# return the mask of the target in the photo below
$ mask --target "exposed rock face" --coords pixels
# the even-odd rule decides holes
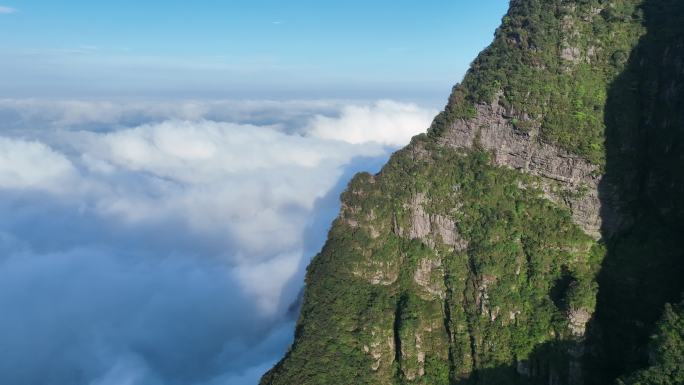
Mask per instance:
[[[571,330],[572,334],[578,337],[584,337],[586,330],[586,326],[589,321],[591,317],[591,313],[588,310],[580,308],[581,309],[571,309],[568,316],[569,322],[569,326]]]
[[[559,147],[541,142],[539,138],[539,126],[534,124],[528,132],[516,130],[510,119],[516,114],[505,110],[499,103],[500,92],[491,104],[480,104],[476,106],[476,117],[472,119],[460,119],[454,122],[440,139],[443,145],[459,149],[468,149],[479,146],[494,153],[493,161],[497,164],[525,172],[543,178],[543,189],[553,201],[568,205],[571,210],[574,220],[589,234],[597,239],[601,236],[602,222],[598,189],[601,175],[598,167],[580,156],[574,155]],[[612,227],[613,223],[606,223],[605,226]],[[521,117],[529,121],[529,117]]]
[[[390,330],[375,326],[371,332],[371,339],[370,346],[364,345],[364,351],[372,357],[373,361],[370,368],[374,371],[379,371],[383,366],[386,370],[391,366],[394,361],[394,353],[395,349],[393,336]]]
[[[387,286],[393,284],[398,279],[399,273],[399,265],[391,261],[380,261],[370,260],[363,263],[357,268],[353,270],[353,274],[359,277],[361,277],[367,280],[374,285],[382,285]]]
[[[438,214],[430,214],[425,211],[424,204],[428,202],[425,193],[420,192],[415,194],[409,203],[405,207],[411,212],[411,219],[408,234],[398,226],[396,233],[399,236],[407,237],[410,239],[420,239],[430,246],[434,246],[438,243],[451,246],[456,250],[464,250],[467,246],[467,241],[459,236],[454,220],[444,215]]]
[[[414,274],[414,280],[418,286],[420,286],[428,295],[436,297],[443,300],[445,297],[446,289],[444,285],[443,271],[441,268],[442,263],[441,260],[428,258],[424,258],[420,260],[419,265]]]
[[[581,59],[581,52],[579,48],[575,47],[565,47],[562,51],[561,56],[563,59],[571,62],[576,63]]]

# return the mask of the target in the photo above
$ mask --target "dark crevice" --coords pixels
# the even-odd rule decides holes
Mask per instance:
[[[395,353],[394,359],[397,364],[397,370],[396,375],[397,379],[401,378],[402,371],[401,367],[402,357],[401,335],[400,337],[401,328],[401,324],[403,309],[406,305],[407,297],[404,292],[400,297],[396,305],[394,319],[393,328],[393,332]]]
[[[478,305],[477,297],[478,293],[477,282],[477,271],[474,259],[468,252],[468,272],[469,276],[464,290],[464,294],[463,298],[464,302],[463,307],[469,311],[467,311],[466,320],[469,342],[470,353],[472,362],[472,365],[470,377],[473,383],[477,383],[479,375],[478,370],[477,345],[475,334],[475,327],[476,321],[472,318],[477,317],[478,311]]]
[[[554,283],[550,291],[549,296],[557,308],[562,311],[567,311],[569,307],[568,298],[568,293],[573,285],[578,282],[566,265],[561,267],[561,273],[559,278]]]
[[[476,342],[472,327],[472,323],[469,319],[468,324],[469,340],[470,344],[470,348],[472,363],[472,371],[471,378],[476,384],[478,380],[478,367],[476,351]]]
[[[444,323],[445,331],[447,335],[449,343],[448,346],[448,356],[449,378],[450,382],[454,382],[456,379],[456,372],[454,356],[454,341],[452,328],[451,309],[450,305],[453,299],[452,289],[449,280],[449,274],[446,262],[446,260],[443,260],[444,272],[444,282],[446,294],[443,305],[444,307]]]

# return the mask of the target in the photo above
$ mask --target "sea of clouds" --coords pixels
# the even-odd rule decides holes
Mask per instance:
[[[354,172],[378,170],[392,152],[426,129],[436,112],[413,104],[390,101],[364,102],[330,101],[124,101],[0,100],[0,384],[183,385],[253,384],[282,356],[291,342],[305,266],[322,245],[331,221],[339,210],[338,196]]]

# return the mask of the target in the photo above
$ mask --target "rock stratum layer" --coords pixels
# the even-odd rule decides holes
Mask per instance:
[[[342,197],[342,211],[331,228],[327,243],[308,268],[303,303],[293,345],[284,359],[262,378],[262,384],[609,384],[620,378],[628,383],[645,383],[644,378],[663,378],[679,383],[670,357],[648,337],[660,329],[662,344],[683,348],[679,307],[668,307],[662,321],[658,322],[667,302],[678,303],[683,288],[684,220],[684,9],[681,1],[617,0],[514,0],[491,46],[480,54],[426,134],[415,137],[407,147],[397,152],[378,175],[357,174]]]

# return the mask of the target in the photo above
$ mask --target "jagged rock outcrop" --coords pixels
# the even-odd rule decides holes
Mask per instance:
[[[575,221],[583,230],[597,239],[601,237],[602,221],[598,190],[600,178],[600,167],[581,156],[573,154],[562,148],[539,140],[540,126],[536,123],[532,122],[526,131],[517,130],[512,122],[512,113],[499,104],[502,93],[498,93],[492,102],[477,104],[475,117],[470,119],[456,119],[439,139],[440,143],[448,147],[469,149],[478,146],[493,153],[493,162],[498,165],[508,167],[541,177],[541,187],[550,199],[569,207]],[[602,227],[612,229],[614,224],[609,222]],[[521,121],[530,121],[529,117],[521,117]]]
[[[425,193],[419,192],[412,197],[409,203],[404,206],[409,210],[411,216],[408,226],[408,232],[400,227],[395,225],[395,235],[411,239],[420,239],[428,245],[432,247],[439,243],[453,247],[454,250],[464,250],[467,246],[467,241],[459,236],[455,221],[445,215],[430,213],[425,210],[425,205],[428,201]],[[453,207],[457,210],[459,208]]]

